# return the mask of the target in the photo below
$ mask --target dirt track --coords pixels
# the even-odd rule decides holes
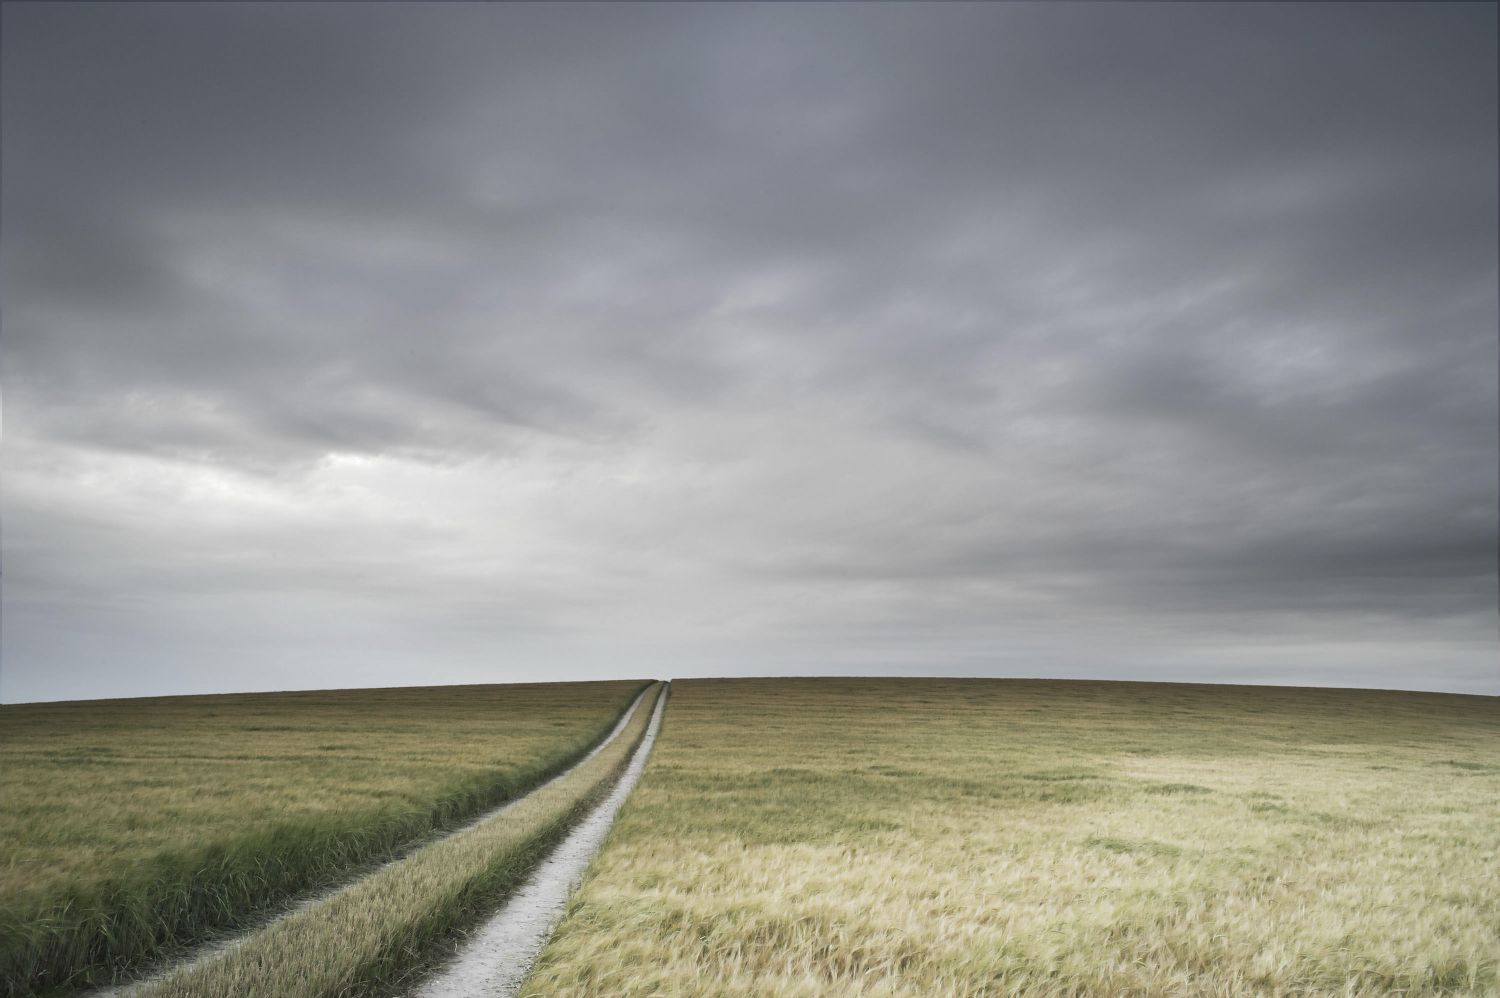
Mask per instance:
[[[657,702],[649,728],[621,778],[609,796],[575,826],[568,835],[530,874],[524,884],[506,901],[502,908],[461,946],[453,963],[412,993],[414,998],[509,998],[517,992],[562,915],[569,897],[579,884],[590,862],[601,846],[617,813],[640,778],[658,730],[670,689],[670,685]]]

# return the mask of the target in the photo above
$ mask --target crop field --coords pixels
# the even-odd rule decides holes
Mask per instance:
[[[1408,995],[1500,995],[1500,700],[1437,694],[1249,687],[999,680],[678,680],[644,775],[520,994],[552,996]],[[235,945],[183,962],[131,993],[133,998],[346,998],[410,994],[607,792],[642,741],[660,685],[648,692],[615,737],[590,756],[644,683],[624,682],[251,695],[0,707],[0,840],[3,844],[0,994],[63,994],[170,962],[189,945],[241,930]],[[494,803],[521,798],[483,823],[438,837]],[[289,900],[335,884],[343,889],[287,912]]]
[[[194,942],[251,922],[298,894],[332,884],[500,801],[519,795],[572,763],[605,735],[644,682],[622,681],[187,697],[2,706],[0,715],[0,994],[23,994],[105,980]]]
[[[526,985],[523,995],[819,996],[1094,995],[1500,995],[1500,703],[1491,698],[1412,693],[1117,683],[796,679],[677,682],[650,765]]]

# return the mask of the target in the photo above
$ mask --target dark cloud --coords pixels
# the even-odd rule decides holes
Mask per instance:
[[[845,671],[1087,675],[1431,687],[1497,693],[1496,13],[1492,5],[16,5],[3,7],[5,699],[159,691],[608,674]]]

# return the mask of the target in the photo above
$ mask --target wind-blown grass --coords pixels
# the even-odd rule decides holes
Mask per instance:
[[[1500,700],[1436,694],[1114,683],[1109,682],[832,680],[679,681],[649,766],[521,994],[531,996],[803,996],[1160,995],[1496,995],[1500,985]]]
[[[665,692],[660,685],[643,699],[624,731],[596,755],[477,826],[428,845],[320,903],[279,920],[217,956],[182,969],[142,988],[134,998],[328,998],[388,994],[434,962],[443,943],[457,929],[474,923],[522,879],[528,870],[614,783],[647,730],[655,699]]]
[[[0,995],[13,996],[107,982],[193,942],[256,920],[297,894],[328,886],[494,804],[523,793],[578,759],[605,735],[643,683],[629,681],[164,698],[0,706]]]

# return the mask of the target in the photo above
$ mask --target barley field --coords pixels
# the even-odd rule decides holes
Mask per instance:
[[[794,679],[677,681],[652,761],[522,993],[531,996],[617,996],[1386,995],[1500,995],[1500,700],[1421,693],[1088,682]]]
[[[187,945],[251,922],[300,893],[332,884],[500,801],[519,795],[573,762],[605,735],[644,682],[614,682],[338,691],[164,698],[0,706],[0,995],[59,992],[110,980]]]

